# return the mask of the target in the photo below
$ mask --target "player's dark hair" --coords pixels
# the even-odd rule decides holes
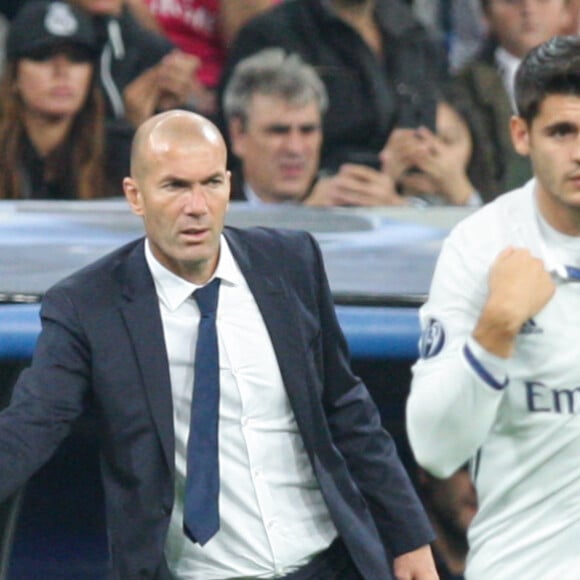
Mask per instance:
[[[580,36],[576,35],[554,37],[533,49],[525,56],[517,71],[515,82],[515,98],[518,115],[530,124],[537,115],[544,100],[550,95],[567,95],[580,97]]]

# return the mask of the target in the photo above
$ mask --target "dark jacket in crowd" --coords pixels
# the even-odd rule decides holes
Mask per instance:
[[[379,60],[356,31],[335,15],[325,0],[294,0],[280,4],[250,21],[240,32],[230,51],[221,86],[222,93],[236,62],[267,47],[282,47],[288,52],[297,52],[307,62],[314,65],[324,82],[329,93],[330,105],[324,121],[324,142],[322,154],[322,168],[332,169],[352,157],[352,153],[375,155],[381,150],[393,128],[400,126],[434,125],[436,93],[433,89],[445,76],[445,62],[443,50],[432,41],[425,29],[415,20],[409,7],[400,0],[377,0],[376,15],[384,40],[384,58]]]
[[[41,157],[25,133],[21,159],[18,168],[23,180],[23,188],[22,195],[24,199],[41,199],[64,200],[79,199],[79,193],[75,188],[76,168],[71,161],[73,144],[68,140],[53,153],[53,165],[58,168],[56,174],[48,181],[45,170],[46,160]],[[123,195],[122,180],[127,173],[125,168],[121,168],[113,150],[116,145],[112,147],[106,147],[106,154],[104,160],[104,191],[95,192],[95,197],[109,197]]]
[[[144,28],[126,8],[119,18],[95,16],[94,23],[102,44],[102,51],[100,61],[100,78],[106,105],[107,162],[114,176],[124,176],[129,174],[131,144],[135,129],[125,118],[125,109],[123,99],[123,92],[130,83],[148,69],[154,66],[166,55],[174,49],[174,45],[165,38]]]
[[[4,15],[9,21],[13,18],[21,6],[23,2],[22,0],[2,0],[0,3],[0,14]]]
[[[495,44],[489,43],[475,60],[465,66],[452,81],[452,87],[454,103],[466,118],[478,147],[478,163],[474,164],[473,171],[470,175],[475,186],[484,201],[489,201],[502,193],[521,186],[532,177],[532,170],[529,158],[521,156],[516,152],[512,145],[509,127],[513,109],[499,72],[495,64]]]
[[[144,28],[132,15],[128,10],[125,8],[120,18],[94,16],[94,21],[103,46],[101,58],[101,82],[107,101],[107,111],[108,117],[118,118],[124,116],[124,108],[122,102],[122,95],[125,88],[134,80],[144,72],[158,63],[163,57],[174,49],[174,45],[165,38]]]

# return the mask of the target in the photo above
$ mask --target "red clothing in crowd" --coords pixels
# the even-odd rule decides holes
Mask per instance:
[[[213,88],[218,83],[226,53],[226,49],[220,35],[219,26],[219,0],[145,0],[151,12],[157,19],[168,38],[178,47],[185,52],[197,56],[201,62],[197,75],[201,83],[208,87]]]

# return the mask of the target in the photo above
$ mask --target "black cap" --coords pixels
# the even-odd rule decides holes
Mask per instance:
[[[6,57],[11,60],[37,54],[41,51],[53,49],[61,45],[77,45],[87,50],[88,54],[96,56],[99,49],[94,28],[90,17],[75,7],[63,2],[39,1],[35,0],[24,5],[9,25],[6,43]]]

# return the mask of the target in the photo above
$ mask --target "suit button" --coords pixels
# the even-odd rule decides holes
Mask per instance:
[[[161,514],[164,516],[168,516],[171,514],[172,510],[171,506],[167,505],[163,505],[161,509]]]

